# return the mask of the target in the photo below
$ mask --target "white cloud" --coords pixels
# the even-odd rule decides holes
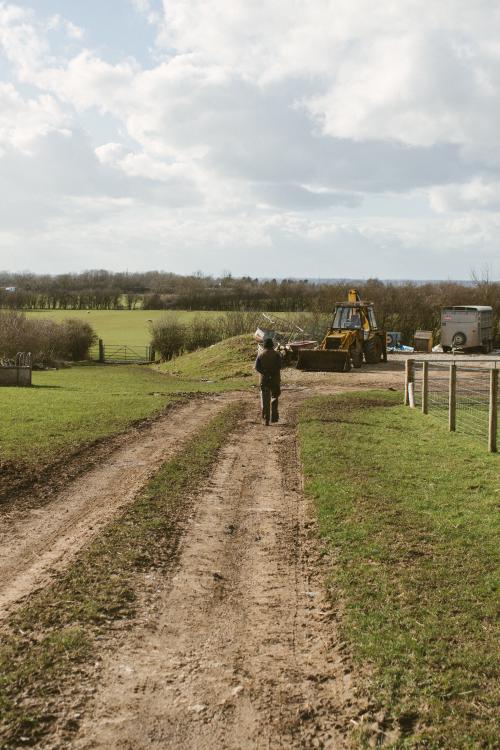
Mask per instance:
[[[24,151],[29,151],[33,141],[40,136],[55,131],[64,134],[69,134],[68,126],[70,121],[54,97],[45,94],[31,99],[24,99],[11,83],[0,83],[0,145],[6,146],[10,145]]]
[[[35,68],[29,77],[29,82],[54,93],[63,101],[72,105],[80,112],[93,106],[103,112],[119,112],[123,114],[126,110],[129,88],[137,71],[137,65],[129,59],[115,65],[110,64],[96,56],[89,50],[85,49],[75,57],[71,59],[67,65],[41,68]]]
[[[433,209],[439,213],[462,211],[481,210],[500,212],[500,181],[488,182],[481,178],[476,178],[467,183],[436,187],[430,191],[430,199]]]
[[[30,78],[34,70],[48,58],[49,50],[48,42],[35,26],[33,12],[25,10],[16,5],[12,5],[1,2],[0,7],[0,48],[6,57],[15,67],[18,75],[21,80]]]
[[[49,18],[46,25],[46,29],[49,31],[63,29],[69,38],[75,40],[82,40],[85,34],[84,30],[63,17],[59,14],[55,14]]]
[[[102,164],[116,165],[119,161],[128,152],[122,143],[111,142],[102,145],[96,148],[95,151],[97,157]]]

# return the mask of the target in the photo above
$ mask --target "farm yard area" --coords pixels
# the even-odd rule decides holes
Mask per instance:
[[[348,372],[283,371],[280,421],[266,429],[260,420],[258,379],[252,369],[256,343],[243,335],[150,367],[77,364],[62,369],[33,372],[33,388],[0,389],[2,413],[0,503],[0,747],[81,748],[450,748],[494,748],[498,738],[498,544],[499,458],[473,435],[448,432],[441,418],[403,406],[404,355]],[[136,316],[151,311],[116,311],[116,315]]]

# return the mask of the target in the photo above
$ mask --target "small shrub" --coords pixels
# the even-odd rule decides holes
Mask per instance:
[[[151,343],[155,351],[160,353],[162,359],[167,361],[180,354],[184,350],[187,337],[187,326],[181,323],[175,314],[170,314],[162,317],[150,324],[152,338]]]
[[[57,353],[64,359],[69,359],[73,361],[79,361],[88,357],[90,348],[97,342],[97,335],[90,324],[84,321],[76,319],[65,319],[59,326],[57,348]]]
[[[224,320],[222,317],[214,318],[201,315],[197,315],[192,320],[186,330],[186,338],[184,344],[185,351],[192,351],[209,346],[225,338]]]
[[[223,320],[224,332],[223,338],[228,338],[249,333],[254,331],[262,320],[262,315],[258,312],[249,312],[231,311],[225,313]]]

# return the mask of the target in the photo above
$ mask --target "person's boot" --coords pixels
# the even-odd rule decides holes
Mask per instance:
[[[279,421],[279,417],[277,401],[273,401],[271,405],[271,421],[272,423],[276,423]]]

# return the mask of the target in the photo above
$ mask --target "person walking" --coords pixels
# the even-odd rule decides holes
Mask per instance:
[[[272,338],[266,338],[263,344],[264,350],[258,355],[255,364],[255,369],[260,375],[262,417],[267,427],[270,422],[278,422],[279,418],[278,407],[278,399],[281,393],[280,386],[281,378],[280,374],[282,359],[278,352],[275,351]]]

